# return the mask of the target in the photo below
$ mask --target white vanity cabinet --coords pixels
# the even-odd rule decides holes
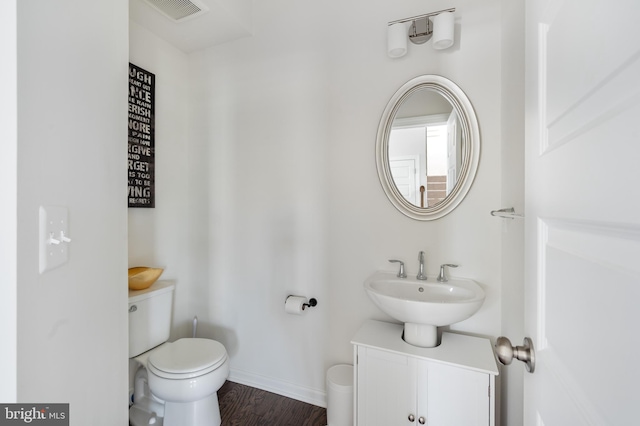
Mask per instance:
[[[425,424],[431,426],[493,426],[495,422],[495,377],[498,371],[490,340],[452,333],[443,333],[442,343],[436,348],[421,348],[407,344],[401,339],[403,326],[371,320],[366,322],[353,338],[355,374],[355,426],[392,426]]]

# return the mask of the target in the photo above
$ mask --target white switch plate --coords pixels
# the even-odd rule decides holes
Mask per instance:
[[[69,234],[68,217],[68,209],[63,207],[47,206],[40,206],[39,211],[39,271],[41,274],[49,270],[59,267],[68,261],[69,251],[69,242],[63,241],[62,235],[68,238]]]

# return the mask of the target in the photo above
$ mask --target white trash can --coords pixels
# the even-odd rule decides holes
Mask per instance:
[[[339,364],[328,369],[326,377],[327,403],[327,426],[353,426],[353,379],[354,373],[353,366],[348,364]]]

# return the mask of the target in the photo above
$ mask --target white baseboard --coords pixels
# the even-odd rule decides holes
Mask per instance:
[[[270,377],[265,376],[241,370],[231,369],[228,380],[237,383],[253,387],[294,399],[314,405],[326,408],[326,392],[323,390],[312,389]]]

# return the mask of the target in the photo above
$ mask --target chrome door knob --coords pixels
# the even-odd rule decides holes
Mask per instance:
[[[418,421],[421,424],[425,424],[426,422],[425,418],[424,417],[420,417]]]
[[[414,422],[415,420],[415,416],[413,414],[409,414],[408,419],[410,422]]]
[[[513,347],[509,339],[503,336],[501,336],[496,340],[495,347],[496,354],[500,362],[505,365],[509,365],[512,362],[513,358],[525,362],[527,371],[533,373],[535,369],[535,352],[532,340],[525,336],[522,346]]]

